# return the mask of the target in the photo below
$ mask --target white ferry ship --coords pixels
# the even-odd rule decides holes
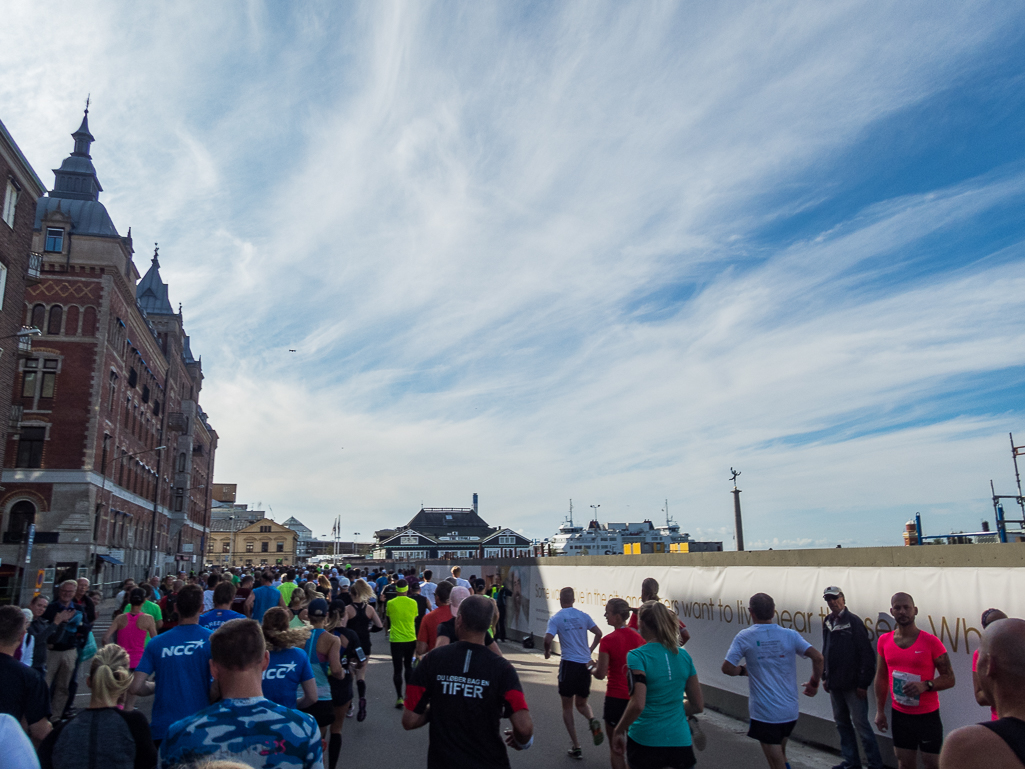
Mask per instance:
[[[665,525],[656,527],[649,519],[639,523],[612,523],[602,524],[597,520],[593,520],[585,527],[574,525],[571,502],[569,515],[560,526],[556,535],[547,542],[548,550],[551,555],[609,555],[680,552],[684,553],[699,550],[722,550],[722,543],[695,543],[688,533],[681,533],[679,525],[669,516],[667,503]]]

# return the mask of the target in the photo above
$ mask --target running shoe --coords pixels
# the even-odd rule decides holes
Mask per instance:
[[[356,714],[356,706],[354,702],[350,702],[350,706],[347,713],[347,718],[353,718]]]
[[[367,701],[365,697],[359,697],[359,703],[357,717],[357,721],[361,722],[365,720],[367,715]]]
[[[567,755],[572,758],[579,760],[582,760],[582,749],[579,747],[573,747],[567,751]]]
[[[404,699],[401,697],[399,697],[396,702],[395,708],[398,709],[402,709],[404,705]]]
[[[597,746],[603,743],[604,738],[604,734],[602,730],[601,723],[598,719],[592,718],[589,724],[595,746]]]

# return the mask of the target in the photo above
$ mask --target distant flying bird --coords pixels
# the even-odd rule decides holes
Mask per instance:
[[[289,349],[289,352],[294,353],[296,352],[296,349]]]

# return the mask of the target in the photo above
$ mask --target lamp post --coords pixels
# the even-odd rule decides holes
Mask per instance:
[[[19,339],[19,352],[24,352],[26,353],[31,351],[31,337],[42,335],[42,331],[36,327],[31,327],[23,326],[21,330],[14,334],[0,337],[0,341],[13,338]]]
[[[595,505],[590,505],[590,506],[593,510],[593,520],[597,520],[597,510],[602,505],[599,504]]]

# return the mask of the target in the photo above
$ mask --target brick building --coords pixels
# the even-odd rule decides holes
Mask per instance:
[[[30,355],[20,357],[12,401],[18,431],[7,438],[0,498],[1,562],[22,568],[21,597],[31,593],[33,585],[82,575],[102,584],[166,571],[201,563],[209,517],[211,485],[217,438],[198,402],[203,379],[201,362],[193,357],[180,313],[171,308],[155,250],[150,267],[140,283],[130,231],[121,237],[98,196],[102,189],[92,162],[88,110],[73,138],[74,150],[55,172],[55,188],[36,202],[31,248],[42,260],[40,281],[26,290],[21,321],[42,330]],[[34,524],[34,543],[28,535]]]
[[[39,259],[31,258],[34,217],[37,199],[46,193],[45,187],[22,153],[4,125],[0,123],[0,229],[0,467],[3,462],[10,422],[6,405],[11,403],[13,385],[19,366],[19,354],[30,349],[31,340],[22,329],[25,285],[39,280]],[[3,558],[0,568],[0,602],[10,595],[17,582],[17,568],[13,558]]]

